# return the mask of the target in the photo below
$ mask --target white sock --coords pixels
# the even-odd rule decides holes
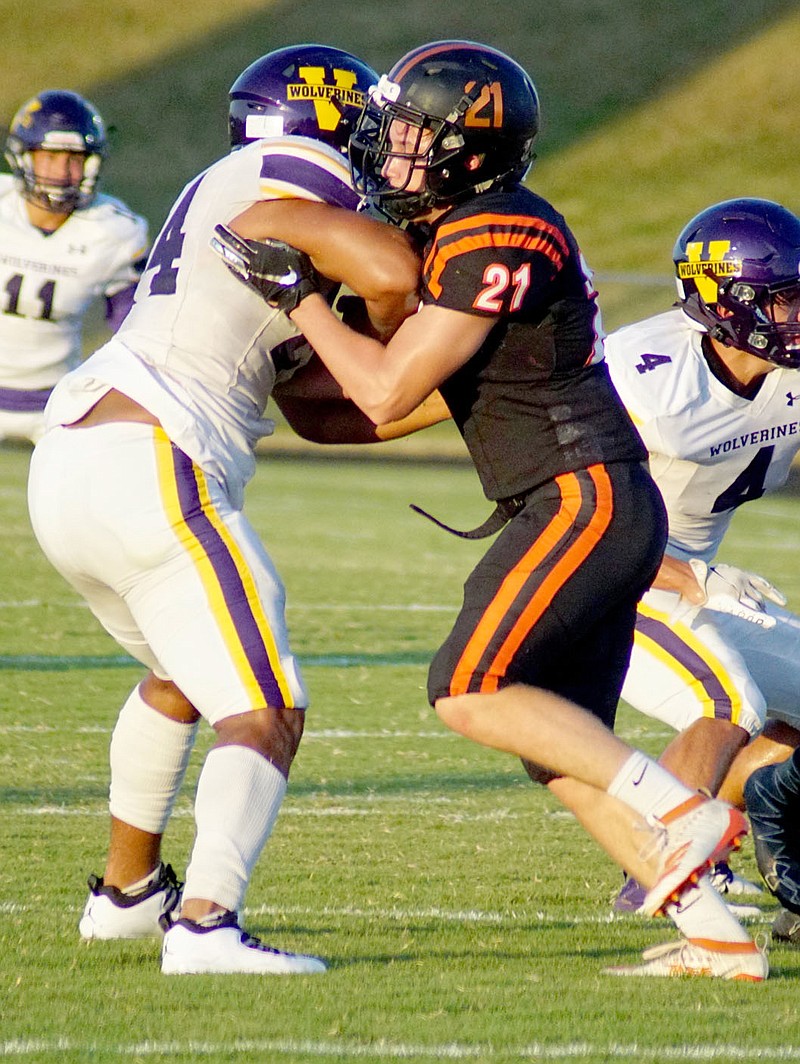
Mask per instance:
[[[685,937],[706,942],[713,948],[713,943],[751,943],[752,939],[721,896],[712,885],[708,876],[704,875],[696,886],[692,886],[683,892],[678,903],[672,903],[667,906],[665,911]]]
[[[231,745],[212,748],[200,773],[195,804],[196,836],[183,894],[184,899],[203,899],[213,901],[231,911],[237,911],[242,907],[247,886],[254,866],[274,826],[287,786],[287,780],[276,767],[255,751],[246,747]]]
[[[644,817],[651,816],[659,818],[682,803],[694,797],[696,793],[652,759],[639,751],[634,751],[623,765],[607,789],[608,794],[618,798]]]
[[[131,897],[144,892],[157,881],[161,873],[161,862],[156,865],[155,869],[139,880],[126,886],[124,892]]]
[[[111,773],[109,809],[114,817],[141,830],[156,834],[163,834],[182,783],[196,736],[198,723],[188,724],[176,721],[156,711],[142,699],[138,685],[131,693],[121,710],[112,735],[109,754]]]

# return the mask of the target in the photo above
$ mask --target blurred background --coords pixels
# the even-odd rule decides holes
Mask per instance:
[[[721,199],[742,195],[767,197],[799,210],[800,1],[796,0],[613,0],[499,0],[485,5],[447,0],[228,0],[224,5],[215,0],[53,0],[37,5],[0,0],[6,44],[0,94],[0,121],[8,121],[20,103],[43,88],[70,88],[89,97],[113,129],[103,187],[148,217],[154,235],[184,182],[227,150],[227,91],[240,71],[263,53],[294,43],[319,42],[351,50],[382,72],[414,45],[445,38],[476,39],[507,52],[527,69],[539,89],[543,118],[536,164],[527,181],[566,215],[595,274],[607,330],[667,307],[674,297],[671,253],[676,234],[696,212]]]
[[[544,121],[530,183],[566,214],[598,279],[607,327],[642,316],[672,299],[671,250],[676,234],[694,213],[713,202],[736,195],[759,195],[799,207],[800,4],[795,0],[676,0],[663,5],[644,0],[503,0],[484,5],[446,0],[325,0],[169,0],[53,0],[37,5],[1,0],[0,11],[6,31],[5,69],[0,88],[0,120],[8,121],[19,104],[42,88],[70,88],[90,97],[114,130],[104,186],[147,215],[155,232],[184,182],[226,150],[227,91],[238,73],[259,55],[287,44],[315,41],[352,50],[381,72],[417,43],[451,37],[479,40],[506,51],[529,71],[540,93]]]

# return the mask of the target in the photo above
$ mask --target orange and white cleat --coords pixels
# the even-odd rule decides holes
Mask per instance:
[[[766,952],[754,942],[737,943],[682,939],[677,941],[653,947],[642,952],[642,964],[606,968],[603,973],[618,976],[672,977],[688,976],[724,979],[747,982],[762,982],[768,977],[769,968]]]
[[[698,794],[680,805],[657,822],[664,831],[663,852],[658,880],[645,897],[641,911],[652,916],[660,914],[668,903],[677,901],[685,888],[698,882],[701,876],[717,862],[725,860],[729,853],[739,848],[742,840],[748,831],[748,822],[742,813],[727,803]]]

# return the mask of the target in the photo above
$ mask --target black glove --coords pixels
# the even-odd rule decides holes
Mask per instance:
[[[237,278],[257,292],[270,305],[288,314],[308,295],[320,289],[320,278],[306,254],[280,241],[274,240],[257,241],[244,239],[220,223],[215,228],[210,244],[212,250],[222,258],[226,265]]]

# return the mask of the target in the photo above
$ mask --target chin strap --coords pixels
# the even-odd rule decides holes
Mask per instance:
[[[498,501],[494,510],[482,524],[471,530],[458,530],[444,523],[426,511],[414,504],[410,504],[411,509],[447,532],[460,538],[472,540],[485,538],[498,532],[525,507],[529,493],[524,495],[510,497]]]

